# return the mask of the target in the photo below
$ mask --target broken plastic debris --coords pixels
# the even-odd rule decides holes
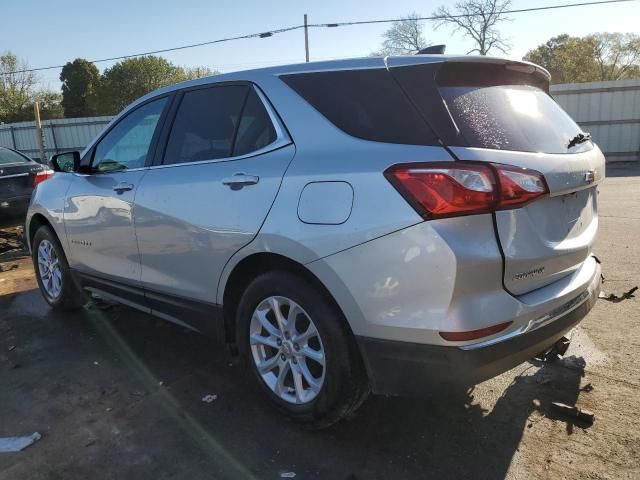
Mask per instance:
[[[6,437],[0,438],[0,453],[18,452],[33,444],[41,438],[41,433],[35,432],[29,436],[17,437]]]
[[[211,403],[217,399],[217,395],[207,394],[209,395],[205,395],[202,399],[203,402],[207,403]]]
[[[281,478],[294,478],[296,475],[296,473],[294,472],[281,472],[280,475]]]
[[[615,294],[611,293],[607,295],[603,292],[600,293],[598,298],[600,298],[610,302],[617,303],[635,297],[634,294],[638,289],[638,286],[635,286],[628,291],[619,296]]]
[[[568,419],[572,419],[587,426],[589,426],[593,424],[595,417],[594,413],[587,410],[583,410],[576,406],[571,406],[558,402],[552,402],[551,406],[554,411],[562,415]]]

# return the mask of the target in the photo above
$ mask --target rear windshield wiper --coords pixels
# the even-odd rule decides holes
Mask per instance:
[[[567,148],[571,148],[577,145],[591,140],[592,137],[590,133],[583,133],[581,132],[571,139],[569,141]]]

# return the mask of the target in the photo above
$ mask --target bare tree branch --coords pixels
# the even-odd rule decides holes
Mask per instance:
[[[498,30],[498,24],[507,20],[506,13],[511,4],[511,0],[465,0],[456,3],[453,11],[443,6],[439,7],[433,15],[439,18],[435,23],[437,28],[446,25],[452,26],[455,31],[460,31],[471,38],[477,46],[468,53],[477,52],[481,55],[487,55],[493,47],[506,54],[510,46]]]
[[[418,51],[426,47],[431,44],[423,37],[422,26],[418,20],[419,15],[415,12],[405,17],[403,21],[394,22],[388,30],[383,34],[384,40],[382,45],[382,49],[378,52],[374,52],[374,55],[386,56],[387,55],[403,55],[414,54]]]

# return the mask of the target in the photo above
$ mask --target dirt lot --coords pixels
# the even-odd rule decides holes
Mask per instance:
[[[93,305],[78,314],[62,316],[49,311],[36,288],[29,259],[21,259],[16,270],[0,273],[0,437],[42,433],[42,439],[21,453],[0,453],[0,479],[125,478],[280,478],[283,472],[296,472],[296,479],[509,478],[517,479],[600,478],[640,478],[640,296],[616,304],[601,300],[576,332],[565,360],[552,365],[526,364],[479,386],[467,396],[420,400],[371,397],[351,420],[322,432],[307,432],[287,422],[263,403],[258,391],[209,339],[120,306],[104,310]],[[600,195],[600,232],[595,251],[603,264],[605,293],[621,293],[640,283],[640,166],[610,168]],[[577,405],[596,412],[595,424],[586,430],[552,415],[548,409],[552,400]],[[206,394],[218,395],[211,404],[201,401]]]

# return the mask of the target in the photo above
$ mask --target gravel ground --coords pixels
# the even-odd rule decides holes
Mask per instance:
[[[264,404],[258,391],[209,339],[123,307],[99,308],[93,305],[78,314],[64,316],[50,312],[37,291],[30,260],[0,253],[0,260],[19,266],[0,274],[0,437],[42,433],[42,439],[21,453],[0,453],[0,479],[142,478],[280,478],[283,473],[296,472],[296,479],[481,478],[543,479],[572,478],[607,479],[640,478],[640,333],[640,297],[614,303],[601,300],[577,330],[564,361],[549,365],[527,363],[478,386],[466,396],[424,400],[371,397],[353,418],[323,432],[309,432],[292,425]],[[602,261],[606,293],[623,293],[640,282],[640,165],[611,167],[600,191],[600,234],[594,251]],[[551,414],[548,407],[553,400],[593,410],[597,419],[587,430]],[[210,404],[201,400],[207,394],[218,395]]]

